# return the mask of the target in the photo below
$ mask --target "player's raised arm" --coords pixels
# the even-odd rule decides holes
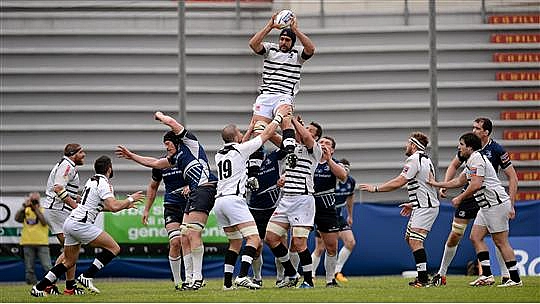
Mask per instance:
[[[157,120],[170,127],[173,132],[178,135],[184,131],[184,126],[170,116],[166,115],[159,111],[154,113],[154,118]]]
[[[151,157],[141,156],[137,154],[132,152],[124,146],[119,145],[116,149],[115,153],[117,157],[135,161],[141,165],[152,168],[159,169],[167,168],[171,167],[171,163],[170,163],[168,158],[161,158],[159,159]]]
[[[256,53],[261,55],[265,53],[263,51],[264,49],[263,42],[264,38],[268,35],[273,28],[278,28],[278,26],[274,22],[277,13],[274,13],[271,17],[267,24],[250,39],[249,44],[250,48]]]
[[[298,24],[296,16],[294,16],[290,26],[292,31],[294,32],[302,44],[304,48],[302,55],[301,55],[304,60],[306,60],[312,57],[315,52],[315,45],[310,38],[306,35],[298,28]]]

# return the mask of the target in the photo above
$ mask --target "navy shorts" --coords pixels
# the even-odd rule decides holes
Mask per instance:
[[[169,224],[170,223],[182,223],[185,208],[185,204],[165,204],[164,207],[164,212],[163,216],[165,221],[165,225]]]
[[[316,209],[314,222],[317,227],[317,230],[324,233],[338,232],[340,229],[338,224],[337,215],[335,208],[321,208],[317,207]]]
[[[254,219],[256,223],[258,232],[261,239],[265,238],[266,229],[271,216],[275,210],[275,208],[270,208],[272,209],[265,209],[261,210],[257,209],[249,209],[254,218]]]
[[[214,206],[215,201],[215,197],[217,193],[215,185],[205,185],[197,188],[191,191],[189,196],[188,201],[186,208],[185,213],[189,213],[194,211],[203,212],[209,214]]]
[[[463,200],[457,208],[456,208],[454,216],[455,218],[466,219],[474,219],[476,216],[480,208],[474,199],[474,198],[470,197]]]

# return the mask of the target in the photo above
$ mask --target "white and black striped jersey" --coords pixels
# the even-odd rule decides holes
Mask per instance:
[[[84,188],[80,202],[76,208],[70,213],[70,218],[77,222],[88,223],[94,223],[97,216],[104,208],[103,201],[110,197],[114,198],[114,193],[113,188],[106,176],[100,174],[96,174],[87,181]]]
[[[429,179],[430,173],[435,175],[433,165],[428,155],[420,151],[418,151],[406,159],[404,167],[401,173],[408,181],[407,186],[408,194],[410,203],[413,203],[413,208],[426,208],[437,207],[440,205],[438,200],[436,188],[426,183]]]
[[[78,170],[74,162],[65,155],[53,168],[50,173],[48,178],[46,191],[46,202],[44,205],[45,208],[60,210],[65,209],[69,210],[73,209],[69,205],[65,205],[63,201],[57,196],[53,189],[55,184],[62,185],[70,197],[76,200],[80,184]]]
[[[215,160],[217,167],[218,175],[217,192],[216,197],[231,195],[236,195],[245,197],[246,193],[247,167],[247,163],[249,156],[259,149],[263,143],[261,137],[258,136],[244,143],[226,143],[223,148],[218,151],[215,156]]]
[[[285,183],[281,193],[286,196],[305,195],[314,193],[314,174],[317,167],[322,156],[322,149],[319,143],[315,143],[311,150],[302,144],[296,143],[295,150],[294,152],[298,158],[296,167],[292,169],[287,165],[285,169]]]
[[[260,93],[273,94],[279,94],[296,95],[299,90],[299,85],[302,65],[305,61],[302,57],[303,48],[293,48],[288,52],[283,52],[279,50],[279,45],[271,42],[264,42],[264,61],[262,77],[262,83],[260,87]]]
[[[474,199],[480,207],[487,207],[500,204],[511,199],[502,185],[492,164],[487,157],[478,151],[474,151],[466,162],[465,173],[469,182],[471,181],[472,176],[480,176],[484,177],[482,187],[474,193]]]

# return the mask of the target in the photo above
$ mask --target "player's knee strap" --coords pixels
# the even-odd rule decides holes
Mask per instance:
[[[179,229],[181,233],[181,235],[186,235],[187,233],[187,228],[185,224],[181,224],[179,228]]]
[[[240,231],[236,230],[237,231],[229,232],[225,232],[226,235],[229,240],[235,240],[242,239],[242,233]]]
[[[171,240],[177,237],[180,237],[182,234],[181,229],[180,231],[180,227],[179,229],[174,229],[170,231],[168,231],[168,236],[170,241]]]
[[[254,124],[253,131],[253,132],[259,134],[257,133],[262,133],[265,129],[267,125],[267,123],[265,121],[259,120]]]
[[[306,238],[309,236],[310,231],[311,230],[305,227],[293,227],[292,230],[292,235],[293,237]]]
[[[455,233],[461,236],[463,235],[467,226],[467,224],[464,224],[458,223],[454,221],[452,224],[452,228],[451,230]]]
[[[193,223],[187,223],[186,226],[186,230],[193,230],[198,232],[202,232],[203,231],[205,227],[204,225],[200,223],[195,222]]]
[[[414,232],[411,228],[407,228],[407,236],[409,239],[416,240],[423,242],[424,242],[427,236],[427,234],[422,233],[415,231]]]
[[[279,225],[272,222],[270,222],[267,224],[267,228],[266,230],[271,232],[279,236],[282,236],[287,234],[287,229]]]
[[[243,237],[246,237],[252,235],[258,235],[258,231],[256,226],[247,226],[240,229],[240,232]]]

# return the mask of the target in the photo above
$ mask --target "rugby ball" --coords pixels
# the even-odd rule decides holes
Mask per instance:
[[[274,23],[279,26],[280,29],[286,28],[286,27],[290,26],[294,16],[294,13],[290,10],[285,9],[285,10],[280,11],[276,16],[274,20]]]

